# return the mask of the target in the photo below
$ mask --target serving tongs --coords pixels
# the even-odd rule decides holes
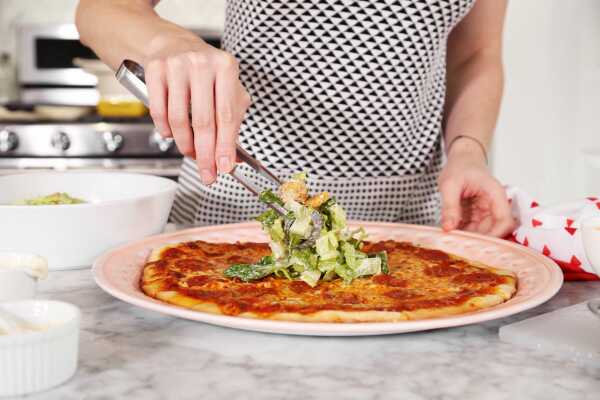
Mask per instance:
[[[137,98],[149,108],[148,92],[145,80],[145,73],[143,67],[134,61],[130,60],[124,60],[117,71],[116,76],[117,80]],[[258,173],[279,187],[282,183],[277,177],[246,151],[238,144],[236,146],[236,154],[239,160],[247,164]],[[237,181],[256,196],[260,196],[262,191],[239,170],[236,164],[230,173]],[[268,205],[282,216],[287,213],[285,209],[276,203],[272,203]]]

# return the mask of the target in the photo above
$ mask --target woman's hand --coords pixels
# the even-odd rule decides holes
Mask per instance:
[[[240,125],[251,102],[249,95],[239,80],[238,62],[233,56],[207,44],[191,32],[182,30],[162,33],[148,43],[144,65],[149,97],[150,114],[159,132],[165,137],[173,137],[181,153],[196,159],[201,180],[205,184],[211,184],[216,180],[217,172],[226,173],[231,171],[236,160],[236,146]]]
[[[467,140],[461,139],[454,142],[449,151],[447,163],[444,167],[439,179],[439,188],[442,198],[442,228],[446,231],[454,229],[460,229],[498,237],[502,237],[510,233],[514,229],[515,224],[504,188],[488,171],[484,154],[477,144]]]

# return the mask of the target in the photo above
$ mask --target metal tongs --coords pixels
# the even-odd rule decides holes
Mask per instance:
[[[124,60],[116,73],[117,80],[137,98],[149,108],[148,92],[145,80],[145,75],[143,67],[134,61],[130,60]],[[239,159],[244,162],[257,172],[279,187],[282,183],[277,177],[246,151],[237,144],[236,149],[236,154]],[[262,190],[256,186],[235,166],[230,173],[237,181],[256,196],[260,196]],[[268,205],[281,215],[286,215],[285,209],[279,205],[273,203]]]

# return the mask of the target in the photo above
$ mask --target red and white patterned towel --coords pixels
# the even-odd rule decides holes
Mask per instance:
[[[515,187],[507,187],[507,194],[511,203],[513,215],[519,222],[519,226],[513,233],[511,239],[525,246],[532,248],[553,259],[564,271],[566,280],[599,280],[586,256],[580,230],[581,223],[584,219],[595,216],[600,216],[600,199],[596,197],[591,197],[570,203],[547,207],[541,207],[530,195]]]

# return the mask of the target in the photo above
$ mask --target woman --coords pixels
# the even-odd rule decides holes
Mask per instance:
[[[114,69],[127,57],[145,65],[152,120],[164,137],[172,137],[185,157],[172,217],[178,223],[212,224],[247,220],[258,214],[263,207],[227,174],[234,167],[237,136],[243,147],[284,178],[291,172],[307,170],[313,191],[330,190],[346,208],[351,218],[429,224],[438,223],[441,192],[441,226],[446,230],[459,228],[500,237],[511,230],[513,222],[504,189],[487,169],[487,154],[498,113],[502,89],[501,40],[506,0],[337,1],[228,0],[223,50],[211,47],[190,32],[159,17],[153,10],[156,0],[81,0],[77,12],[77,24],[82,40]],[[448,160],[442,167],[444,149]],[[267,183],[252,175],[259,185]]]

